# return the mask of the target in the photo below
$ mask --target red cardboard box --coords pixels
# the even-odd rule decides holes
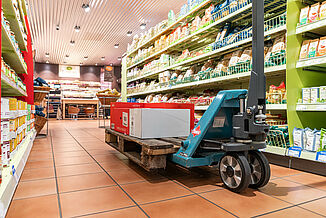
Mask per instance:
[[[121,133],[129,135],[129,120],[130,118],[129,109],[136,108],[151,108],[172,109],[189,109],[190,111],[190,129],[191,131],[194,127],[194,104],[186,103],[136,103],[118,102],[115,102],[111,103],[111,112],[110,125],[111,129],[112,129]]]

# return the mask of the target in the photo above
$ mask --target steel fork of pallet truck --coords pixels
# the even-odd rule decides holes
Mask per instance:
[[[264,0],[252,0],[253,9],[252,20],[253,29],[252,52],[252,64],[253,68],[251,74],[249,88],[248,90],[232,90],[220,91],[212,103],[202,117],[197,125],[192,131],[186,140],[182,142],[182,145],[177,153],[171,156],[172,161],[187,168],[199,166],[208,166],[217,164],[222,181],[227,188],[235,192],[240,192],[248,187],[257,188],[264,186],[268,183],[270,176],[270,168],[266,157],[258,150],[266,147],[265,139],[269,128],[265,121],[266,99],[266,80],[264,72]]]

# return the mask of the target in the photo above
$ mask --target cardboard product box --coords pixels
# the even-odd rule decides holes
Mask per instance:
[[[317,103],[319,98],[319,87],[312,87],[311,90],[311,95],[310,100],[311,98],[310,103]]]
[[[2,166],[5,166],[3,167],[9,166],[10,158],[10,142],[8,141],[4,141],[2,144],[1,150],[1,154]]]
[[[311,102],[311,88],[302,88],[302,103],[306,104]]]
[[[144,139],[147,138],[152,138],[175,137],[184,137],[189,135],[190,131],[190,113],[191,113],[189,109],[170,109],[148,108],[142,108],[140,109],[130,109],[130,129],[129,131],[131,136]]]
[[[3,120],[5,119],[1,120],[1,144],[4,141],[9,141],[11,139],[10,128],[10,124],[9,120]]]
[[[319,97],[321,102],[326,102],[326,86],[321,86],[319,90],[320,94],[319,92]]]
[[[10,99],[5,98],[1,98],[1,119],[6,119],[10,118],[9,100]]]

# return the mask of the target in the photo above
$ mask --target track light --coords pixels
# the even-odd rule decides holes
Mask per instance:
[[[119,44],[115,44],[114,46],[115,48],[119,48]]]
[[[71,40],[70,43],[71,46],[74,46],[75,45],[75,41]]]
[[[90,8],[89,4],[83,4],[82,7],[85,11],[87,14],[90,10]]]
[[[121,61],[122,58],[120,57],[118,57],[118,61]]]
[[[132,31],[128,31],[127,34],[127,36],[131,36],[132,35]]]
[[[46,63],[49,64],[49,61],[47,59]]]
[[[105,57],[101,57],[101,60],[104,61],[105,59]]]
[[[85,55],[84,60],[87,60],[88,58],[88,56],[86,56]]]
[[[77,33],[80,32],[80,26],[77,26],[77,24],[74,28],[74,29]]]
[[[45,57],[48,58],[50,56],[49,53],[45,53]]]
[[[144,30],[146,28],[146,24],[144,23],[143,22],[140,26],[140,29]]]

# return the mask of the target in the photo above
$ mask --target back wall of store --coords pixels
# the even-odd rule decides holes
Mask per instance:
[[[76,80],[76,78],[65,78],[59,77],[59,65],[57,64],[36,63],[35,63],[34,72],[34,76],[35,78],[40,77],[46,80]],[[80,78],[77,80],[84,81],[89,81],[100,82],[100,77],[101,67],[93,66],[81,66],[80,69]]]

